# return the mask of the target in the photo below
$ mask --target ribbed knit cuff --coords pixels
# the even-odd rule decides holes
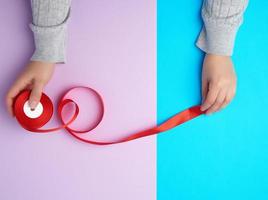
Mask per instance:
[[[196,44],[200,49],[209,54],[221,55],[226,56],[231,56],[233,53],[234,43],[238,28],[237,26],[232,27],[228,25],[221,25],[211,22],[213,23],[205,23],[204,27],[202,29]]]
[[[67,27],[67,23],[65,22],[61,24],[61,25],[49,27],[43,27],[37,26],[33,24],[30,24],[30,27],[34,34],[35,47],[35,51],[31,59],[31,60],[36,61],[40,61],[54,63],[65,63],[66,61],[66,43]]]

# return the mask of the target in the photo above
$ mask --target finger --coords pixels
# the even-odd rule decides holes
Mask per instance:
[[[223,103],[226,96],[226,91],[224,90],[220,90],[217,96],[216,100],[212,106],[206,111],[206,114],[210,114],[218,111],[221,107],[221,106]]]
[[[235,93],[233,92],[229,92],[226,96],[222,105],[220,109],[224,109],[231,101],[234,97]]]
[[[219,88],[215,86],[216,85],[210,82],[209,85],[208,93],[207,94],[206,98],[204,102],[201,106],[201,110],[204,111],[210,108],[214,103],[217,97],[219,90]]]
[[[8,112],[13,116],[14,116],[13,109],[13,103],[16,96],[23,90],[27,87],[27,81],[26,81],[21,78],[17,80],[13,85],[8,92],[6,96],[6,103]]]
[[[31,109],[35,109],[37,105],[40,101],[42,93],[44,86],[44,84],[37,82],[35,82],[33,86],[33,88],[30,95],[29,100],[29,104],[31,108]]]
[[[205,100],[208,92],[208,81],[203,80],[202,83],[202,102],[203,104]]]

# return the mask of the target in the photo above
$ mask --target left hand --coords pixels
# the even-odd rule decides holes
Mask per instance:
[[[27,89],[31,89],[31,92],[29,100],[31,109],[34,109],[40,101],[43,89],[48,82],[51,78],[53,74],[55,68],[54,63],[50,63],[38,61],[31,61],[24,70],[11,87],[8,92],[6,96],[6,100],[7,108],[12,117],[13,116],[14,116],[13,108],[13,104],[16,97],[22,90]]]
[[[222,56],[207,54],[204,60],[202,74],[202,94],[203,102],[201,106],[201,110],[208,114],[212,114],[210,113],[216,112],[225,107],[234,98],[236,90],[236,76],[232,60],[229,56]]]

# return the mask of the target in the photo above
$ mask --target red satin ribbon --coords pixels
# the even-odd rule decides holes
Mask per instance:
[[[194,106],[187,109],[175,115],[163,123],[157,126],[138,132],[126,137],[113,141],[109,142],[105,142],[90,140],[81,137],[80,135],[89,132],[97,127],[102,120],[104,113],[104,106],[102,98],[98,92],[91,88],[87,87],[80,86],[69,89],[67,92],[66,91],[60,100],[57,108],[57,112],[61,121],[62,125],[58,127],[54,128],[46,129],[39,129],[42,127],[51,119],[53,112],[53,105],[51,101],[48,96],[43,93],[40,101],[43,106],[43,113],[39,117],[34,119],[27,117],[23,110],[24,103],[29,100],[30,91],[26,90],[20,93],[15,100],[14,107],[13,107],[16,118],[23,128],[31,132],[44,133],[55,131],[62,129],[66,129],[70,134],[79,140],[88,143],[98,145],[107,145],[120,143],[129,141],[148,136],[154,135],[168,130],[173,128],[194,118],[199,116],[205,112],[200,110],[200,106]],[[84,130],[78,130],[70,128],[69,125],[73,123],[77,117],[79,113],[79,108],[77,104],[72,99],[66,98],[67,94],[74,90],[81,89],[85,89],[89,92],[93,93],[98,99],[100,107],[101,108],[99,117],[97,121],[91,127]],[[69,121],[66,124],[63,119],[63,115],[62,111],[67,104],[74,104],[75,108],[75,112]]]

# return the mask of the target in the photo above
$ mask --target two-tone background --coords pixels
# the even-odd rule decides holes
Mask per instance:
[[[64,130],[46,135],[30,134],[19,126],[16,121],[8,116],[5,109],[4,98],[6,91],[27,62],[34,49],[33,40],[28,25],[31,21],[30,1],[0,0],[0,77],[1,85],[0,95],[1,99],[0,114],[0,199],[7,200],[46,200],[50,199],[105,200],[113,199],[118,200],[234,200],[264,200],[268,198],[268,130],[267,126],[268,100],[268,53],[267,49],[268,43],[268,1],[252,0],[245,15],[244,23],[238,34],[233,58],[238,76],[238,91],[235,99],[226,110],[211,116],[198,118],[159,136],[147,138],[123,144],[102,147],[84,144],[69,136]],[[52,80],[44,91],[55,101],[66,88],[76,85],[85,85],[93,87],[101,93],[104,98],[106,109],[105,117],[101,125],[87,137],[102,140],[117,138],[151,126],[161,122],[179,111],[200,102],[200,76],[203,54],[194,45],[202,25],[200,17],[201,0],[182,1],[178,0],[124,0],[105,0],[95,1],[73,1],[72,16],[69,24],[68,59],[67,64],[58,66]],[[76,97],[84,108],[83,116],[76,126],[82,126],[87,118],[94,119],[94,105],[88,106],[89,97],[79,93]],[[57,125],[57,121],[52,121],[50,126]]]

